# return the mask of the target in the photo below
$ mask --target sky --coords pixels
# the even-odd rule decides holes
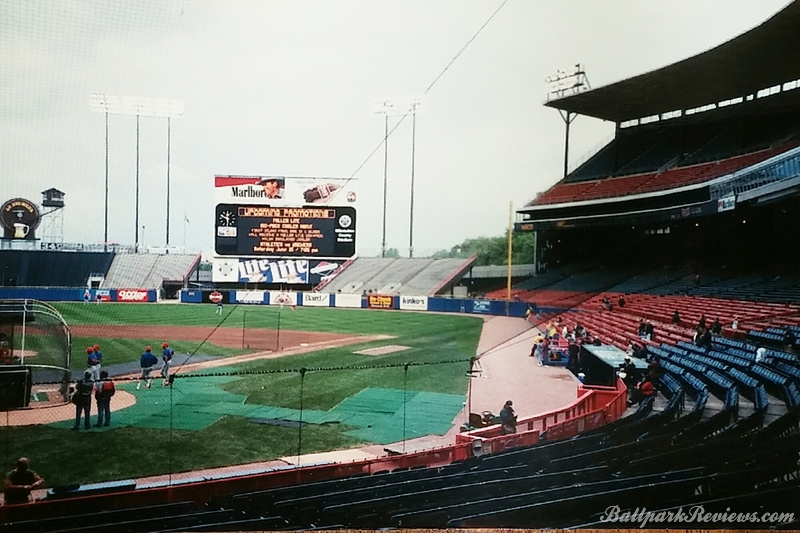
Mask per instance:
[[[503,236],[512,209],[519,208],[563,177],[564,123],[558,111],[543,106],[549,88],[544,78],[580,63],[594,88],[653,70],[714,47],[760,24],[787,4],[787,0],[614,0],[330,0],[326,2],[305,0],[0,0],[0,203],[17,196],[39,203],[42,191],[54,187],[65,193],[66,206],[61,214],[64,242],[100,243],[104,240],[105,114],[91,111],[90,93],[182,101],[184,115],[170,120],[169,136],[165,118],[139,117],[138,153],[136,116],[109,115],[108,241],[131,244],[135,241],[136,160],[139,156],[139,239],[142,246],[166,244],[167,174],[170,182],[170,243],[192,253],[214,249],[214,175],[354,177],[359,189],[357,249],[359,256],[379,256],[383,237],[383,186],[386,173],[386,246],[409,255],[412,172],[414,177],[413,256],[427,256],[471,238]],[[584,160],[613,138],[614,124],[580,116],[571,124],[570,167]],[[411,116],[389,116],[390,137],[384,151],[385,117],[377,113],[381,101],[401,102],[418,97],[422,103],[413,126]]]

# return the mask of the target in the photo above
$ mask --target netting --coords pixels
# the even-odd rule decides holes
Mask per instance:
[[[0,378],[3,392],[0,398],[0,409],[6,410],[22,407],[43,407],[67,402],[68,396],[68,386],[70,379],[71,338],[69,328],[60,313],[50,305],[37,300],[26,299],[22,300],[0,300]]]

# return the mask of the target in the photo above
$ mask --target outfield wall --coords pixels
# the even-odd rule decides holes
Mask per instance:
[[[113,289],[63,288],[29,287],[0,287],[0,299],[29,299],[52,302],[87,301],[91,303],[102,302],[132,302],[141,303],[157,301],[157,291],[153,289],[125,288]]]
[[[216,290],[182,289],[179,300],[183,303],[212,303],[252,305],[275,305],[350,308],[407,310],[525,317],[529,305],[525,302],[468,298],[464,299],[422,296],[370,294],[366,295],[333,293],[253,290]],[[158,301],[157,291],[153,289],[125,288],[113,289],[10,287],[0,287],[0,299],[33,299],[43,301],[78,302],[85,301],[93,304],[99,302],[128,302],[145,303]],[[562,312],[566,309],[540,309],[541,312]]]
[[[377,309],[385,309],[495,315],[525,317],[528,304],[524,302],[509,302],[501,300],[471,299],[461,299],[421,296],[368,294],[364,295],[335,293],[244,290],[226,290],[222,291],[183,289],[180,295],[181,303],[216,303],[220,301],[225,304],[273,305]]]

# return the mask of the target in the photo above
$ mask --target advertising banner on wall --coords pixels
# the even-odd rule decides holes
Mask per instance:
[[[472,309],[474,313],[491,313],[491,301],[487,300],[473,300],[473,304]]]
[[[211,303],[215,304],[220,303],[226,304],[231,302],[230,297],[230,293],[227,291],[219,291],[215,290],[213,291],[203,291],[202,300],[203,303]]]
[[[402,310],[408,310],[427,311],[428,307],[428,296],[411,296],[401,295],[399,298],[399,308]]]
[[[355,294],[348,294],[336,293],[334,301],[335,307],[348,308],[362,308],[362,299],[361,295]]]
[[[235,291],[235,299],[236,303],[249,304],[261,304],[265,302],[266,291],[251,291],[241,290],[239,291]]]
[[[356,187],[359,180],[355,178],[307,177],[268,176],[244,176],[216,175],[214,200],[216,204],[256,204],[274,206],[354,206],[358,199]]]
[[[148,302],[148,291],[144,289],[132,289],[126,288],[124,289],[117,289],[117,296],[116,300],[119,302]]]
[[[321,293],[307,292],[303,293],[302,306],[324,307],[330,307],[330,293]]]
[[[287,305],[293,307],[297,305],[298,293],[282,291],[269,291],[269,305]]]
[[[269,259],[223,258],[217,257],[213,259],[212,276],[212,281],[216,283],[265,283],[304,284],[317,285],[341,266],[342,261],[330,261],[299,259]]]
[[[394,297],[389,295],[380,295],[372,294],[367,297],[367,304],[369,308],[388,309],[392,309],[393,307]]]

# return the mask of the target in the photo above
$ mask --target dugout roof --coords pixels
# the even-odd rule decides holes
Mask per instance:
[[[615,83],[577,94],[551,100],[544,105],[561,110],[620,123],[625,121],[677,110],[684,110],[755,94],[762,89],[800,79],[800,1],[795,0],[759,26],[712,49],[673,64]],[[800,106],[800,88],[785,93],[779,98],[781,105]]]

